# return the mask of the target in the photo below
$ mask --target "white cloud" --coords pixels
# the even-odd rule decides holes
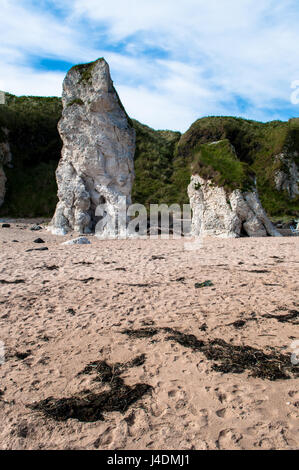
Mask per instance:
[[[152,0],[115,0],[110,4],[103,0],[65,0],[21,1],[0,0],[2,21],[0,32],[0,51],[1,59],[0,88],[19,93],[52,94],[61,89],[62,74],[57,72],[41,72],[32,66],[29,59],[32,55],[78,63],[104,56],[109,62],[113,78],[129,114],[154,127],[179,129],[184,130],[198,117],[205,115],[242,114],[247,117],[265,120],[277,117],[276,106],[281,105],[281,114],[289,108],[296,114],[296,107],[290,104],[290,83],[299,78],[299,32],[298,28],[299,12],[296,0],[258,0]],[[164,51],[164,55],[147,54],[148,48]],[[64,10],[64,17],[55,15],[51,7]],[[240,107],[240,100],[246,104],[245,108]],[[122,51],[116,48],[122,44]]]
[[[30,62],[31,57],[49,58],[76,62],[93,60],[99,52],[91,47],[86,47],[81,33],[64,24],[49,13],[42,13],[26,6],[26,1],[15,2],[10,0],[0,0],[1,14],[0,43],[0,89],[19,95],[26,94],[47,96],[51,95],[61,96],[62,82],[65,74],[52,71],[42,71],[32,66]]]
[[[166,129],[179,130],[186,125],[186,121],[190,123],[195,120],[196,117],[192,111],[193,110],[183,106],[168,98],[170,97],[166,94],[159,93],[155,91],[150,91],[143,87],[134,88],[120,85],[118,89],[121,100],[130,116],[144,123],[148,123],[148,125],[154,124],[157,129]]]
[[[155,85],[164,87],[166,94],[173,89],[172,99],[181,104],[187,99],[186,106],[190,106],[189,95],[194,97],[194,104],[200,115],[204,113],[215,114],[220,111],[230,113],[234,111],[235,97],[239,95],[242,99],[251,103],[250,114],[254,116],[254,106],[258,109],[258,115],[266,119],[270,117],[267,110],[274,102],[284,101],[286,108],[289,104],[290,82],[299,76],[299,54],[297,46],[299,38],[298,24],[299,12],[294,1],[261,0],[257,2],[252,0],[209,0],[176,0],[152,1],[132,0],[124,2],[120,0],[113,3],[113,9],[103,8],[104,2],[96,0],[76,0],[74,4],[76,13],[101,21],[107,21],[110,35],[117,40],[136,35],[140,42],[163,48],[169,52],[172,61],[176,62],[171,75],[171,62],[161,81],[160,77]],[[193,69],[192,76],[181,73],[187,63]],[[155,65],[158,69],[162,62],[156,61]],[[226,106],[222,108],[221,102],[225,102]],[[227,106],[231,99],[231,106]],[[261,110],[265,109],[264,116]]]
[[[10,65],[6,65],[5,70],[2,71],[0,77],[0,89],[7,92],[18,95],[49,96],[61,96],[62,88],[62,82],[64,78],[64,73],[54,72],[41,72],[29,67]]]

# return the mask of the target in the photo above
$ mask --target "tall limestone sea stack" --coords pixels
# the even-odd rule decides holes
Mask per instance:
[[[126,220],[118,220],[117,209],[120,196],[127,206],[131,203],[131,193],[134,175],[135,132],[115,90],[110,76],[109,67],[104,59],[99,59],[94,62],[75,66],[71,68],[64,79],[62,96],[63,110],[58,129],[63,142],[62,156],[57,169],[56,174],[59,201],[50,226],[52,233],[63,235],[72,230],[81,233],[90,233],[94,231],[96,226],[97,235],[105,238],[117,236],[124,227]],[[96,208],[100,205],[104,205],[103,219],[97,216]]]

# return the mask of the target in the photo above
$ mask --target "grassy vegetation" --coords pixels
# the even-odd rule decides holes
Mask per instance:
[[[193,173],[197,173],[206,179],[211,179],[218,186],[222,186],[228,191],[232,191],[236,189],[240,189],[244,191],[249,190],[254,186],[254,182],[253,173],[250,169],[248,164],[240,161],[237,157],[235,152],[228,139],[224,139],[217,142],[208,144],[202,144],[199,148],[195,147],[192,167]]]
[[[201,175],[211,177],[215,184],[224,184],[229,190],[238,187],[245,189],[250,181],[250,176],[253,171],[256,175],[258,191],[262,202],[268,213],[273,216],[294,215],[299,215],[299,198],[291,200],[286,192],[276,191],[274,177],[276,172],[280,169],[286,170],[285,165],[274,156],[284,152],[299,165],[299,120],[293,119],[287,122],[275,121],[264,124],[259,122],[230,117],[209,117],[197,120],[181,138],[176,149],[174,165],[178,167],[177,171],[183,181],[184,186],[188,181],[192,171],[198,170]],[[216,141],[228,141],[235,148],[239,163],[233,163],[233,175],[229,176],[232,169],[232,160],[225,144],[221,144],[224,148],[219,147],[219,152],[215,150],[211,153],[211,147],[206,144]],[[185,167],[189,168],[188,174],[184,173]],[[241,167],[246,172],[242,175]]]
[[[57,200],[56,196],[57,190],[55,176],[55,170],[60,156],[62,144],[57,129],[57,123],[61,114],[62,107],[60,98],[29,97],[17,97],[6,93],[5,105],[0,105],[0,128],[10,129],[8,138],[2,130],[0,137],[0,141],[9,140],[11,150],[13,157],[12,162],[13,168],[5,168],[5,173],[7,177],[7,191],[4,204],[0,209],[0,216],[22,217],[29,216],[52,216]]]
[[[228,191],[238,188],[245,190],[250,188],[253,173],[255,173],[260,197],[265,208],[271,216],[278,217],[299,216],[299,198],[291,200],[286,192],[275,190],[274,175],[280,169],[286,170],[285,165],[281,160],[273,158],[283,151],[299,165],[299,119],[293,119],[288,122],[275,121],[265,124],[233,117],[208,117],[196,121],[185,134],[169,131],[156,131],[134,120],[128,121],[136,130],[135,179],[132,197],[133,201],[147,205],[151,203],[188,203],[187,188],[192,172],[198,171],[204,177],[211,178],[216,185],[224,185]],[[9,129],[9,140],[13,157],[13,168],[4,168],[8,179],[5,203],[0,209],[0,216],[8,215],[16,217],[37,216],[52,216],[57,201],[56,194],[55,170],[60,157],[62,144],[57,129],[57,123],[61,115],[62,106],[60,98],[20,97],[6,94],[6,105],[0,105],[0,142],[8,139],[2,128]],[[86,81],[93,63],[79,67]]]
[[[180,137],[180,133],[169,131],[156,131],[147,126],[140,124],[137,120],[132,120],[136,133],[135,171],[136,176],[133,188],[132,199],[136,202],[147,205],[154,203],[171,203],[176,202],[175,193],[175,189],[173,185],[173,160],[174,148]]]
[[[5,200],[9,202],[0,209],[2,215],[21,217],[52,217],[57,203],[57,188],[55,176],[55,171],[57,167],[57,161],[51,160],[48,162],[42,162],[35,166],[24,169],[19,167],[12,169],[4,169],[9,182],[6,195]]]
[[[87,84],[91,81],[92,75],[92,71],[95,66],[97,62],[105,60],[102,58],[100,58],[95,61],[93,61],[89,63],[83,64],[79,64],[72,67],[72,69],[76,70],[80,73],[81,77],[79,81],[79,83],[87,83]]]

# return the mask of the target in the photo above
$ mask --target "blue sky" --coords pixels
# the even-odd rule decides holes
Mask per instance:
[[[184,131],[199,117],[210,115],[231,115],[265,121],[278,119],[285,120],[299,115],[299,105],[291,102],[291,83],[299,79],[299,0],[117,0],[108,2],[100,0],[0,0],[1,14],[0,43],[0,89],[19,95],[23,94],[40,95],[61,95],[61,84],[67,70],[74,64],[88,62],[104,56],[110,66],[112,78],[129,115],[154,128],[169,129]]]

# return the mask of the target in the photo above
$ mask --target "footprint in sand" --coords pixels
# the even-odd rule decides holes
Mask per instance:
[[[227,396],[226,394],[221,392],[217,392],[216,395],[221,404],[225,402],[227,400]]]
[[[264,438],[259,441],[255,443],[254,442],[254,447],[265,450],[275,450],[275,445],[274,441],[268,438]]]
[[[112,440],[112,430],[109,426],[96,440],[93,445],[94,445],[94,447],[98,449],[100,446],[101,448],[107,445],[111,444]]]
[[[158,404],[153,404],[150,409],[152,416],[156,417],[160,417],[164,411],[164,408],[160,406],[156,405]]]
[[[240,449],[241,447],[239,443],[243,437],[242,435],[237,432],[233,429],[224,429],[226,430],[222,430],[219,434],[218,440],[216,441],[216,445],[218,449],[226,449],[233,450]]]
[[[113,437],[112,441],[110,444],[109,448],[113,449],[113,450],[126,448],[125,447],[128,436],[128,424],[124,418],[122,421],[120,421],[113,431],[112,433]]]
[[[227,408],[223,408],[221,409],[220,409],[216,411],[216,415],[221,418],[224,418],[227,410],[225,409]]]
[[[207,427],[209,422],[208,417],[208,410],[206,409],[202,409],[199,411],[198,422],[201,427]]]

